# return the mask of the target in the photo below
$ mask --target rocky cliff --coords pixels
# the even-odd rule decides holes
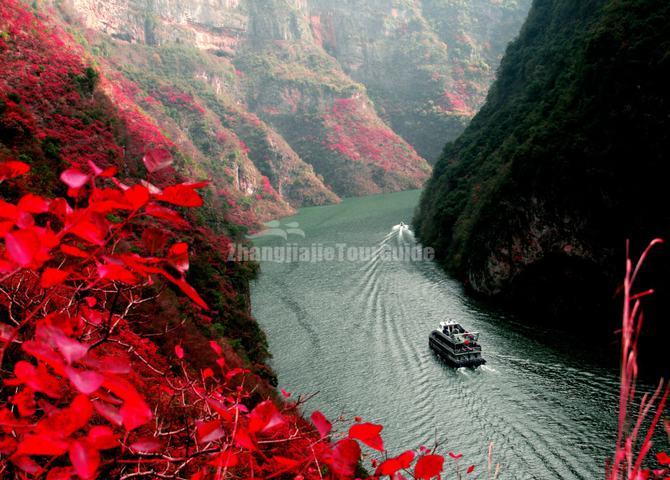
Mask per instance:
[[[238,157],[245,157],[261,175],[267,178],[278,198],[294,207],[338,201],[338,196],[351,196],[420,187],[431,171],[427,160],[435,159],[445,138],[456,137],[479,106],[506,41],[513,37],[525,13],[524,2],[493,2],[486,0],[464,3],[453,0],[412,2],[402,1],[248,0],[186,1],[120,0],[99,3],[91,0],[63,0],[53,7],[78,31],[90,52],[139,86],[135,101],[152,98],[166,107],[173,118],[181,107],[160,92],[171,91],[192,97],[206,114],[181,119],[181,136],[188,138],[202,157],[209,157],[214,140],[204,133],[223,127],[241,147]],[[249,185],[249,200],[261,190],[262,181],[240,183]],[[193,119],[204,116],[210,120],[194,129]],[[452,54],[449,34],[458,39]],[[239,168],[231,164],[226,167],[234,173]]]

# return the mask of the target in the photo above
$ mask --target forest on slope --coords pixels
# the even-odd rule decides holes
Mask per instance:
[[[623,272],[626,238],[631,240],[631,252],[638,252],[654,237],[667,237],[670,227],[664,174],[670,138],[670,106],[666,89],[670,78],[670,4],[656,0],[536,0],[518,39],[510,45],[484,106],[460,138],[448,144],[425,190],[414,221],[421,240],[436,247],[443,266],[466,282],[472,291],[501,300],[533,315],[534,321],[588,318],[584,326],[604,326],[611,312]],[[667,275],[668,255],[656,255],[645,280],[657,290],[649,332],[658,334],[664,329],[670,286]]]
[[[213,129],[223,127],[240,146],[237,156],[249,159],[290,207],[331,203],[341,197],[419,188],[430,174],[430,163],[437,157],[445,141],[457,137],[482,102],[507,42],[516,35],[529,6],[529,0],[479,0],[383,1],[269,0],[161,3],[122,1],[103,3],[86,0],[46,2],[70,24],[69,28],[90,53],[139,87],[129,96],[146,110],[164,109],[181,140],[191,143],[194,154],[216,158],[232,176],[243,161],[217,151]],[[263,185],[242,169],[240,182],[250,204]],[[179,97],[188,96],[206,113],[194,123],[193,112],[185,111]]]

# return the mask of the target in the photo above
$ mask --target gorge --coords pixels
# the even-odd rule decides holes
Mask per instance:
[[[656,0],[2,0],[0,7],[0,477],[23,479],[131,478],[312,480],[367,478],[592,478],[604,475],[606,459],[615,459],[607,480],[663,479],[670,474],[670,423],[663,412],[663,388],[655,393],[654,376],[637,379],[637,307],[625,312],[623,334],[619,329],[619,308],[643,298],[649,313],[639,349],[641,367],[666,371],[668,256],[655,245],[633,290],[621,284],[623,258],[636,258],[651,238],[668,233],[663,164],[667,150],[670,7]],[[489,365],[478,370],[447,370],[426,348],[428,332],[450,316],[481,332]],[[373,255],[259,263],[242,256],[253,245],[361,250]],[[427,257],[382,258],[386,248],[431,252]],[[650,415],[634,429],[641,402],[651,399]],[[621,379],[614,370],[620,335],[624,340]]]

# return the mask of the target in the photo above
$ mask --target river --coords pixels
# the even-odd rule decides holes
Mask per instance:
[[[458,283],[444,274],[433,262],[420,259],[389,259],[384,256],[392,247],[401,252],[419,247],[410,232],[392,228],[401,221],[409,223],[421,192],[415,191],[344,200],[340,205],[304,208],[296,216],[273,223],[271,233],[255,240],[256,246],[315,245],[315,249],[335,251],[334,261],[262,262],[262,273],[252,286],[253,313],[269,336],[272,363],[282,387],[296,395],[318,393],[306,406],[307,410],[321,409],[330,419],[342,415],[351,420],[356,415],[384,425],[382,435],[391,453],[439,442],[441,454],[450,451],[464,453],[463,462],[476,465],[483,479],[489,443],[493,443],[493,462],[501,464],[501,479],[580,479],[603,478],[604,466],[615,439],[618,381],[616,372],[601,363],[602,352],[591,347],[588,341],[577,342],[562,329],[534,328],[479,305],[467,297]],[[458,319],[467,329],[479,331],[487,364],[477,370],[448,368],[428,349],[428,334],[445,318]],[[345,247],[369,247],[356,260]],[[298,256],[295,246],[288,250]],[[377,254],[366,257],[367,250]]]

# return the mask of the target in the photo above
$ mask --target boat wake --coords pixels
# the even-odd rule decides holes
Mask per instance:
[[[609,441],[603,442],[603,432],[617,431],[608,421],[617,415],[600,415],[618,399],[618,379],[546,347],[511,320],[481,307],[466,296],[460,284],[447,276],[436,263],[412,258],[397,261],[387,253],[422,248],[408,224],[392,222],[412,214],[409,208],[381,217],[378,211],[348,220],[351,210],[334,207],[319,215],[309,209],[299,221],[309,233],[309,241],[330,244],[339,241],[360,245],[366,253],[356,261],[267,265],[254,293],[254,304],[259,319],[268,331],[276,368],[283,383],[305,392],[320,391],[311,407],[330,415],[365,415],[387,425],[385,441],[391,450],[436,441],[458,449],[474,463],[486,463],[486,444],[495,443],[494,459],[514,478],[559,478],[567,480],[591,479],[599,473],[597,461],[608,454]],[[427,336],[437,323],[450,317],[481,333],[487,364],[475,369],[452,369],[428,348]]]

